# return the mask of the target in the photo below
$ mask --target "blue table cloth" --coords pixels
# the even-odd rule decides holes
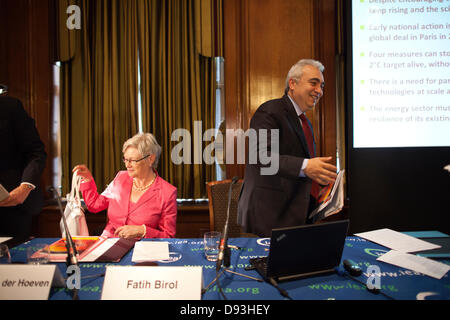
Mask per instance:
[[[351,236],[346,238],[345,244],[341,261],[345,259],[351,259],[362,268],[363,274],[355,279],[346,276],[341,273],[337,273],[285,282],[279,284],[289,295],[293,300],[322,300],[326,299],[347,300],[385,300],[389,299],[412,300],[420,299],[441,300],[450,300],[450,281],[449,273],[439,280],[413,271],[377,261],[377,257],[389,251],[389,249],[357,237]],[[145,239],[144,241],[169,241],[170,260],[155,262],[161,266],[201,266],[203,270],[203,287],[207,286],[216,277],[215,262],[207,261],[204,256],[202,239]],[[225,272],[219,278],[220,286],[228,300],[273,300],[284,299],[276,288],[265,282],[259,282],[233,273]],[[231,263],[230,270],[250,276],[260,278],[259,274],[255,271],[247,271],[243,268],[249,265],[249,259],[254,257],[267,256],[270,239],[246,238],[230,238],[228,244],[238,248],[231,248]],[[81,277],[81,288],[79,292],[79,300],[100,300],[104,277],[107,265],[132,265],[132,249],[122,259],[119,263],[80,263]],[[51,243],[57,240],[52,238],[38,238],[11,249],[12,263],[26,262],[26,248],[38,243]],[[380,275],[381,294],[372,293],[367,290],[365,285],[368,279],[367,266],[375,265],[380,268]],[[71,291],[63,288],[52,288],[49,299],[54,300],[72,299]],[[202,297],[203,300],[216,300],[223,299],[215,282]],[[63,275],[67,277],[66,272],[67,266],[63,263],[57,263]],[[450,265],[450,260],[438,260],[445,263]],[[339,270],[344,271],[341,263]]]

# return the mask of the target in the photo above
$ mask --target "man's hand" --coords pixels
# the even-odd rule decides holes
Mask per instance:
[[[333,165],[328,162],[332,162],[332,157],[315,157],[317,158],[312,158],[308,160],[308,164],[304,170],[305,175],[322,185],[326,185],[335,181],[337,177],[337,168]]]
[[[10,194],[8,198],[0,202],[0,207],[11,207],[19,205],[23,203],[27,198],[29,194],[32,190],[30,187],[24,184],[22,184],[10,192]]]

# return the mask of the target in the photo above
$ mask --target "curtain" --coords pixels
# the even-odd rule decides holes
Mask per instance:
[[[212,31],[211,21],[220,21],[214,18],[221,15],[221,1],[207,0],[202,1],[186,0],[143,0],[138,2],[139,47],[142,85],[142,111],[144,131],[153,133],[163,148],[159,168],[160,175],[178,188],[178,198],[206,198],[206,182],[215,180],[215,167],[204,163],[201,153],[194,157],[194,140],[207,130],[214,127],[215,105],[215,86],[213,53],[218,54],[211,50],[207,51],[211,56],[202,55],[197,45],[200,37],[214,48],[215,33],[208,32],[201,34],[207,27]],[[171,150],[180,140],[171,141],[172,133],[177,129],[185,129],[189,132],[192,152],[189,164],[175,164],[171,157]],[[202,26],[199,11],[212,17],[209,21]],[[202,2],[209,3],[207,12],[199,6]],[[201,144],[201,151],[210,142]],[[195,129],[200,129],[201,122],[201,132],[194,132]]]
[[[58,28],[59,34],[58,59],[61,63],[60,76],[60,115],[62,167],[62,195],[68,194],[71,183],[71,170],[76,164],[83,163],[90,165],[92,161],[87,159],[91,154],[87,147],[89,145],[90,129],[87,123],[90,123],[91,97],[89,90],[90,84],[90,72],[89,35],[87,27],[87,23],[89,7],[87,3],[82,6],[81,17],[83,26],[80,32],[73,30],[69,31],[66,26],[66,9],[69,4],[75,4],[81,7],[81,1],[59,1],[58,16],[60,18]]]
[[[191,145],[194,145],[194,129],[201,122],[201,132],[214,127],[215,105],[214,55],[222,55],[222,0],[61,0],[58,10],[59,26],[58,45],[61,67],[61,133],[63,161],[63,194],[68,193],[72,168],[77,164],[84,163],[91,169],[99,190],[103,190],[121,168],[122,143],[138,131],[138,92],[141,94],[143,131],[153,133],[162,147],[162,152],[158,172],[165,179],[177,187],[179,198],[206,198],[206,182],[215,180],[215,166],[205,164],[201,154],[196,165],[192,154],[191,164],[175,164],[171,158],[172,148],[179,142],[170,140],[175,129],[185,129],[191,133]],[[69,2],[80,6],[82,19],[81,30],[67,31],[65,25],[66,9]],[[202,152],[211,141],[202,142]],[[138,87],[138,71],[141,78],[141,88]]]
[[[75,32],[75,47],[73,55],[66,55],[66,62],[60,55],[61,65],[61,99],[61,144],[63,157],[62,162],[62,178],[63,194],[67,193],[70,188],[71,169],[77,164],[84,163],[90,168],[100,192],[111,181],[122,166],[121,156],[122,146],[125,140],[137,133],[137,98],[138,94],[137,75],[137,53],[136,0],[93,0],[77,2],[81,10],[82,23],[81,28]],[[58,7],[59,16],[64,15],[66,7]],[[68,36],[61,31],[58,36]],[[60,25],[60,29],[64,29],[64,25]]]

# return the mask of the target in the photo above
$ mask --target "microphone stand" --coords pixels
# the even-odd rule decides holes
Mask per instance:
[[[57,201],[62,218],[65,233],[66,237],[65,242],[67,253],[66,264],[67,266],[74,265],[78,266],[78,261],[77,259],[78,253],[75,246],[68,227],[62,206],[61,200],[59,195],[54,187],[50,186],[48,189],[49,192],[53,193],[53,194]],[[78,289],[74,288],[73,291],[73,300],[78,300]]]
[[[216,272],[219,272],[222,266],[222,263],[227,269],[230,265],[230,250],[228,246],[228,232],[229,216],[231,203],[232,193],[232,189],[233,185],[237,182],[238,178],[237,177],[233,177],[229,190],[227,208],[227,216],[223,232],[223,236],[220,243],[220,248],[217,261],[216,264]]]
[[[219,278],[224,272],[228,272],[234,274],[254,280],[262,282],[263,280],[229,270],[228,269],[230,266],[231,251],[228,245],[228,228],[230,212],[231,201],[232,193],[232,187],[236,184],[238,180],[237,176],[232,178],[229,190],[228,198],[227,211],[227,215],[226,222],[224,226],[223,236],[220,243],[218,258],[216,264],[216,277],[206,288],[202,289],[202,294],[206,293],[211,285],[216,281],[220,292],[226,301],[227,299],[223,292],[222,288],[220,286]],[[221,269],[223,265],[226,268]]]

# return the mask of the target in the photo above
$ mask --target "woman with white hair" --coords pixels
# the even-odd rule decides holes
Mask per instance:
[[[123,144],[123,160],[127,170],[119,172],[103,193],[99,194],[94,180],[90,171],[85,165],[78,165],[74,167],[73,172],[77,171],[83,179],[80,189],[89,212],[97,212],[107,209],[108,221],[102,235],[109,237],[118,237],[130,239],[143,238],[174,238],[176,231],[177,199],[177,189],[157,175],[156,169],[161,152],[161,148],[152,134],[148,133],[135,135]]]

